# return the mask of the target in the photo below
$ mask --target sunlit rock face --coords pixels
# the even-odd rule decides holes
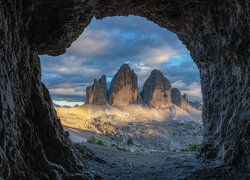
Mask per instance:
[[[130,68],[127,64],[123,64],[115,75],[111,82],[111,85],[109,91],[109,104],[113,106],[124,106],[132,104],[136,104],[140,101],[139,100],[138,83],[137,76],[134,71],[130,69]]]
[[[93,84],[92,86],[88,86],[86,90],[86,97],[85,104],[103,105],[105,105],[107,102],[107,88],[106,77],[104,74],[98,81],[95,79]]]
[[[169,81],[160,71],[155,69],[155,70],[152,71],[149,77],[146,81],[143,86],[143,91],[142,89],[141,95],[143,102],[149,106],[149,107],[162,108],[166,108],[171,106],[172,105],[171,96],[171,85]]]
[[[185,109],[189,106],[188,105],[187,97],[183,95],[183,97],[181,94],[179,90],[180,89],[174,88],[171,90],[171,97],[172,103],[173,103],[178,106],[184,109]]]
[[[249,41],[250,2],[246,0],[208,1],[199,0],[195,1],[184,1],[173,0],[156,2],[150,1],[135,0],[120,1],[114,0],[106,1],[88,0],[84,1],[60,0],[49,1],[33,0],[5,0],[0,2],[0,110],[0,177],[4,179],[33,179],[37,178],[52,179],[57,179],[83,175],[84,170],[77,151],[65,134],[41,82],[41,69],[38,54],[60,55],[66,51],[73,41],[77,39],[94,16],[99,19],[109,16],[124,15],[135,15],[147,18],[160,26],[168,29],[176,34],[189,50],[200,71],[203,100],[204,139],[199,149],[198,157],[204,160],[223,160],[225,164],[233,165],[250,171],[250,148],[249,144],[250,138],[250,103],[249,56],[250,52]]]

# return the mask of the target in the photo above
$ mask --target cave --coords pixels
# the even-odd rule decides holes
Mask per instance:
[[[52,1],[48,0],[6,0],[0,2],[0,95],[0,177],[4,179],[61,179],[90,178],[84,170],[86,166],[84,160],[87,153],[84,149],[74,146],[64,131],[53,107],[49,92],[41,80],[41,71],[39,55],[46,54],[56,56],[64,53],[71,43],[77,39],[90,22],[93,17],[100,19],[110,16],[126,16],[130,15],[141,16],[176,34],[190,52],[193,59],[199,68],[203,98],[203,109],[204,137],[202,143],[197,152],[197,158],[203,162],[221,160],[227,165],[249,172],[250,168],[250,91],[249,74],[250,34],[249,30],[250,14],[250,4],[249,0],[211,1],[184,1],[168,0],[158,1],[142,0],[134,1],[130,0],[122,1],[110,0],[106,1],[100,0],[56,0]]]

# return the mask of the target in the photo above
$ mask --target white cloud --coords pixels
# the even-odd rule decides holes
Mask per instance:
[[[78,75],[76,74],[80,75],[80,74],[85,76],[86,77],[94,77],[100,73],[100,70],[98,69],[93,68],[86,66],[72,66],[68,67],[61,67],[57,69],[57,72],[62,74],[71,75]]]
[[[178,88],[181,91],[182,95],[185,94],[187,94],[188,98],[202,98],[201,89],[201,85],[199,83],[195,82],[193,82],[189,84],[185,83],[180,80],[179,80],[172,83],[172,87]]]
[[[179,55],[174,55],[173,58],[182,60],[182,57]]]
[[[145,53],[142,57],[141,60],[144,64],[152,66],[156,66],[163,63],[167,62],[171,57],[179,53],[179,50],[175,49],[172,49],[171,47],[164,45],[162,46],[157,48],[145,49]]]
[[[74,88],[67,88],[69,89],[63,88],[57,88],[53,89],[49,89],[49,91],[53,94],[61,95],[65,95],[78,96],[83,95],[83,92],[76,92]]]
[[[88,85],[90,85],[90,83],[66,83],[62,84],[59,84],[53,85],[49,87],[49,90],[51,94],[61,95],[74,96],[85,96],[86,94],[85,90]]]
[[[65,101],[53,100],[54,103],[61,106],[66,106],[64,105],[69,106],[71,106],[72,107],[76,105],[76,104],[81,105],[85,103],[81,102],[78,102],[80,101],[74,102]]]
[[[181,81],[181,80],[177,80],[179,81],[174,81],[176,82],[172,83],[172,87],[178,88],[179,89],[183,89],[187,87],[187,84]]]
[[[75,56],[62,56],[58,61],[57,59],[57,63],[52,62],[54,66],[50,65],[44,66],[43,68],[43,72],[50,73],[56,73],[68,75],[83,75],[86,77],[95,77],[100,74],[101,70],[98,67],[94,68],[89,65],[88,64],[86,59],[84,58],[79,58]],[[50,62],[48,62],[48,64],[50,63]]]
[[[138,77],[138,87],[141,88],[142,88],[144,83],[149,76],[152,70],[156,68],[154,67],[145,65],[142,63],[138,63],[140,64],[131,64],[131,68],[134,69],[134,70]]]
[[[100,56],[107,53],[106,52],[112,47],[112,42],[107,32],[98,30],[92,30],[87,30],[74,42],[72,44],[69,50],[69,52],[70,52],[77,55],[88,57],[93,57]]]

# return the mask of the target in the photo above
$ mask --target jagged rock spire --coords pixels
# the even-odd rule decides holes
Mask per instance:
[[[109,104],[113,106],[123,106],[131,104],[135,104],[138,103],[139,99],[138,84],[137,76],[133,70],[131,70],[128,64],[123,64],[115,75],[111,82],[111,86],[109,90]]]
[[[86,97],[85,104],[103,105],[105,105],[107,102],[107,88],[106,77],[104,74],[98,81],[95,79],[93,84],[92,86],[88,86],[86,90]]]
[[[169,81],[159,70],[156,69],[152,71],[151,74],[144,84],[143,87],[143,89],[141,95],[142,99],[148,106],[158,108],[164,108],[168,107],[172,105],[171,96],[171,85]]]

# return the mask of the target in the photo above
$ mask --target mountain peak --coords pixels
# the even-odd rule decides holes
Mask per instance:
[[[94,84],[93,82],[92,86],[88,86],[86,90],[86,97],[85,104],[106,105],[104,104],[107,104],[107,89],[106,76],[104,75],[97,81],[98,80],[94,79]]]
[[[128,64],[123,64],[115,75],[111,82],[111,86],[109,90],[109,103],[110,105],[119,106],[123,106],[131,104],[136,104],[138,101],[139,92],[138,91],[138,87],[137,76],[133,70],[132,71]]]
[[[141,95],[143,100],[148,106],[153,107],[160,108],[164,108],[168,107],[172,105],[171,96],[171,85],[168,79],[165,77],[164,76],[162,72],[156,69],[152,71],[149,77],[146,81],[143,86],[143,89]]]

